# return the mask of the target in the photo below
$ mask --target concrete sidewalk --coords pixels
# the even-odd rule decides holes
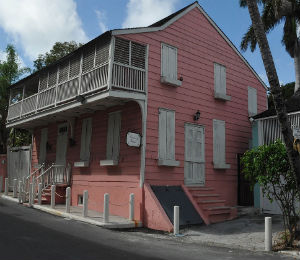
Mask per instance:
[[[199,242],[214,245],[220,245],[232,248],[240,248],[257,251],[264,251],[264,241],[265,237],[264,226],[264,218],[271,215],[253,215],[251,216],[245,216],[238,218],[234,220],[228,221],[221,223],[214,224],[207,226],[204,225],[200,226],[194,226],[187,228],[181,230],[181,234],[184,236],[184,240],[188,242]],[[278,239],[279,232],[284,231],[282,217],[278,215],[272,215],[272,225],[273,241],[273,245],[276,244],[276,240]]]
[[[119,216],[109,215],[109,223],[104,223],[103,218],[103,214],[99,212],[91,210],[88,210],[88,217],[83,217],[82,214],[83,208],[78,206],[71,206],[70,213],[65,213],[65,205],[60,204],[56,205],[54,209],[51,208],[50,205],[41,205],[33,204],[32,207],[39,210],[46,212],[50,214],[66,218],[75,220],[102,227],[112,229],[118,229],[133,228],[141,226],[140,222],[131,221],[125,218]],[[7,196],[1,193],[1,198],[12,201],[18,203],[18,199],[12,197],[12,192]],[[27,202],[22,205],[29,206]]]

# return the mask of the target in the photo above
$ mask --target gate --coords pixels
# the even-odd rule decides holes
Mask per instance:
[[[8,147],[7,152],[7,169],[9,181],[9,185],[10,189],[10,191],[13,185],[13,180],[16,179],[20,180],[24,178],[22,177],[26,177],[30,174],[31,162],[31,146],[24,146],[20,147]]]
[[[238,205],[241,206],[253,206],[254,204],[254,198],[253,189],[252,191],[250,187],[250,183],[247,179],[246,181],[244,174],[242,173],[241,162],[241,158],[242,154],[237,154],[238,172]]]

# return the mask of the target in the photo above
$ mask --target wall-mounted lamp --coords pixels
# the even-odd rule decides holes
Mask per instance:
[[[85,97],[82,95],[78,95],[77,97],[76,95],[76,101],[81,102],[79,103],[83,104],[85,100]]]
[[[195,121],[199,120],[200,116],[200,111],[198,110],[194,115],[194,121]]]

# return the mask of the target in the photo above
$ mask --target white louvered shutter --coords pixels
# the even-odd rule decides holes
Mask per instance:
[[[250,116],[252,116],[256,114],[257,114],[257,91],[256,89],[252,87],[248,87],[248,111]]]
[[[162,76],[165,77],[173,79],[177,79],[177,48],[175,47],[164,44],[162,44],[161,59],[162,59],[161,64],[162,67],[161,72]]]
[[[222,95],[226,95],[226,67],[222,65],[215,63],[214,64],[214,81],[215,93],[218,94]]]
[[[225,121],[213,119],[213,159],[214,165],[221,166],[225,165],[226,164],[225,159]]]

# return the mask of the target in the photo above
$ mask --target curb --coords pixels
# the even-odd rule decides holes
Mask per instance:
[[[74,220],[105,228],[110,229],[126,229],[130,228],[141,227],[141,223],[140,222],[136,223],[135,221],[130,221],[130,223],[128,223],[120,224],[115,222],[105,223],[75,215],[68,213],[63,212],[50,208],[39,205],[34,204],[33,206],[32,204],[32,208],[51,214],[57,216]],[[18,199],[2,194],[1,197],[3,199],[18,203]],[[24,203],[23,205],[29,207],[29,205]]]

